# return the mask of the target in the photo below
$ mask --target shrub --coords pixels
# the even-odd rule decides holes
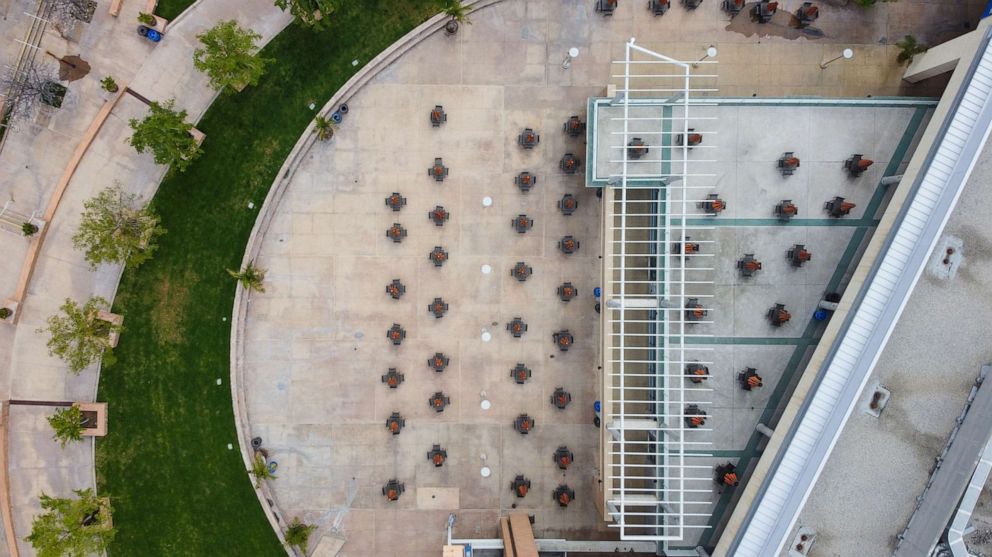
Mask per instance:
[[[24,236],[27,237],[33,236],[39,230],[38,226],[33,224],[34,223],[26,222],[22,224],[21,230]]]
[[[0,320],[4,320],[10,317],[13,313],[11,309],[4,307],[0,307]]]
[[[143,12],[139,12],[137,19],[139,22],[147,26],[154,26],[157,24],[157,20],[155,18],[152,14]]]

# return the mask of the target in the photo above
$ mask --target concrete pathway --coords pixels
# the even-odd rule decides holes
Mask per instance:
[[[99,80],[108,75],[154,101],[176,97],[178,106],[187,110],[195,123],[216,97],[205,76],[193,68],[192,52],[198,43],[195,36],[223,19],[234,19],[260,33],[266,43],[291,21],[268,0],[202,0],[168,27],[165,40],[155,47],[135,34],[136,16],[144,2],[126,0],[118,19],[107,15],[105,3],[101,3],[91,24],[81,25],[71,41],[50,30],[41,45],[57,54],[79,54],[94,67],[89,76],[70,84],[65,105],[46,122],[19,124],[0,156],[0,196],[14,200],[18,210],[27,213],[44,207],[57,180],[84,130],[110,95],[100,89]],[[127,119],[143,117],[145,105],[127,94],[120,102],[90,148],[68,188],[49,231],[17,325],[0,325],[0,395],[3,399],[94,400],[98,378],[96,365],[77,376],[69,375],[62,361],[49,356],[45,344],[47,336],[36,331],[67,297],[81,301],[95,294],[112,301],[122,268],[106,265],[93,272],[72,243],[84,200],[117,181],[146,200],[151,198],[166,169],[154,163],[150,154],[139,155],[125,142],[130,135]],[[44,417],[52,412],[17,405],[11,409],[10,475],[16,534],[19,540],[29,533],[32,518],[39,510],[37,498],[41,492],[67,496],[72,488],[95,487],[92,440],[63,450],[52,440]],[[0,276],[0,298],[12,293],[28,241],[12,236],[0,244],[4,272]],[[26,27],[4,21],[0,33],[18,37]],[[31,10],[34,2],[17,0],[9,15]],[[28,543],[20,541],[21,555],[34,555]],[[108,411],[113,428],[113,405]],[[38,61],[55,64],[52,58]]]

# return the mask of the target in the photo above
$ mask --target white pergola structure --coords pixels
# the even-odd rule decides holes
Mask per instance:
[[[693,344],[714,319],[712,304],[713,249],[707,249],[706,226],[691,226],[688,219],[705,219],[706,173],[717,139],[704,105],[712,105],[703,95],[716,91],[698,84],[714,81],[712,60],[684,62],[639,47],[632,38],[626,45],[624,61],[613,61],[615,88],[610,87],[607,98],[590,102],[590,165],[596,167],[592,174],[607,177],[603,195],[604,224],[602,313],[603,347],[602,434],[603,514],[624,540],[646,540],[675,545],[693,544],[708,521],[713,489],[713,464],[708,451],[711,422],[694,429],[686,425],[685,407],[693,403],[706,412],[708,381],[693,383],[684,371],[688,363],[709,364],[707,345]],[[690,148],[688,139],[690,133],[703,134],[704,142]],[[685,244],[700,244],[700,253],[686,254]],[[701,313],[686,308],[690,301],[701,304]],[[643,144],[647,151],[631,151],[630,143]]]

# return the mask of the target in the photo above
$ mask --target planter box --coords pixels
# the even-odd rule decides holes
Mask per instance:
[[[167,27],[170,21],[157,15],[152,14],[156,21],[156,25],[152,28],[164,35]]]
[[[102,437],[106,435],[107,431],[107,403],[89,403],[81,402],[73,405],[80,409],[86,417],[96,419],[93,423],[89,424],[83,429],[82,434],[85,437]]]
[[[123,322],[123,316],[100,310],[97,315],[97,318],[119,327]],[[119,331],[113,329],[108,336],[108,343],[110,348],[116,347],[119,341]]]
[[[189,133],[195,140],[198,146],[201,146],[205,139],[205,134],[199,130],[195,128],[190,128]]]

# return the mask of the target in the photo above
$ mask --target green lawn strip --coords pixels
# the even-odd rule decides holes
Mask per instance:
[[[260,507],[238,451],[229,382],[229,339],[235,284],[224,268],[238,268],[259,207],[283,162],[314,114],[306,106],[310,100],[322,104],[370,59],[439,10],[440,0],[409,0],[403,3],[370,0],[343,5],[326,31],[319,34],[293,24],[264,48],[263,56],[276,59],[259,85],[234,96],[220,96],[196,127],[207,133],[203,156],[184,174],[165,179],[152,203],[167,230],[154,259],[137,268],[124,270],[113,310],[126,316],[125,330],[117,350],[118,364],[101,371],[98,400],[109,402],[113,417],[109,435],[97,443],[97,481],[100,494],[112,497],[118,534],[108,553],[113,556],[126,555],[285,555]],[[254,200],[256,210],[246,208]]]
[[[186,9],[193,4],[195,0],[159,0],[159,1],[154,11],[156,15],[158,15],[170,21],[174,19]]]

